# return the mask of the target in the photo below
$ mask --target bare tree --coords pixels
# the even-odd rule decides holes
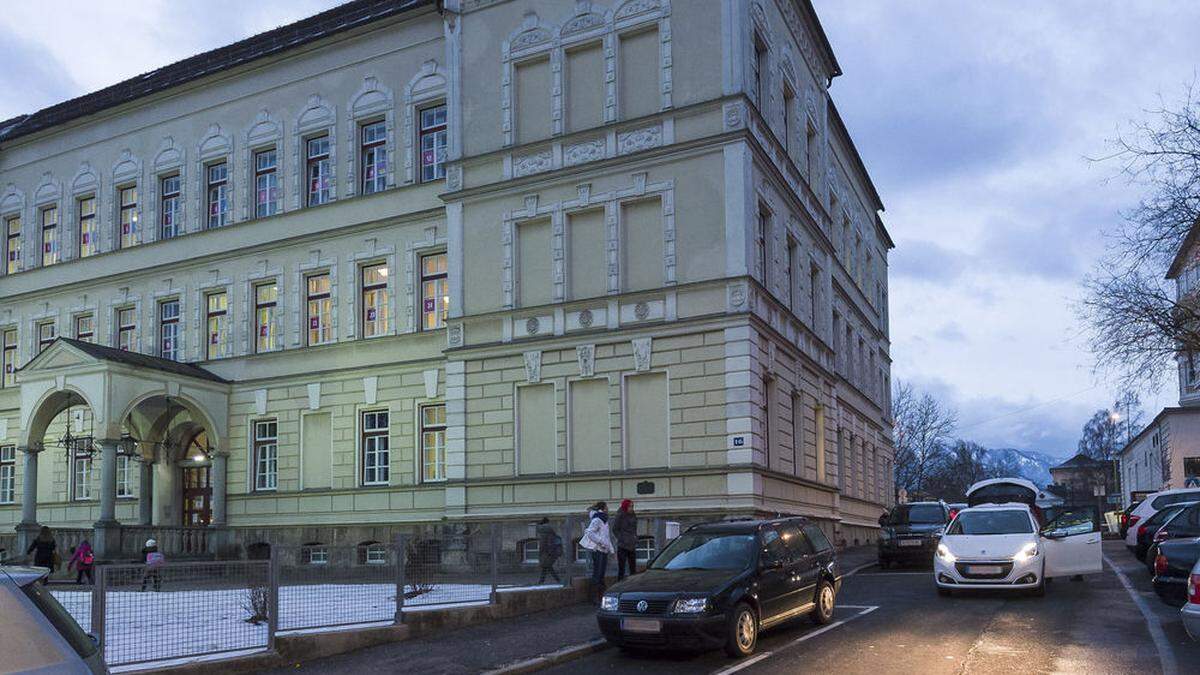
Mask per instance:
[[[1200,351],[1200,328],[1196,302],[1176,302],[1174,290],[1163,277],[1187,234],[1200,215],[1200,104],[1190,87],[1178,108],[1162,103],[1114,141],[1114,153],[1102,159],[1119,163],[1121,173],[1132,183],[1144,188],[1145,198],[1125,215],[1124,222],[1108,234],[1108,252],[1085,282],[1086,297],[1079,305],[1080,316],[1090,326],[1090,344],[1099,369],[1117,375],[1127,386],[1158,385],[1177,354]]]
[[[917,394],[909,384],[897,381],[893,392],[892,409],[896,450],[895,460],[896,486],[912,493],[928,491],[927,479],[943,456],[957,422],[957,412],[943,405],[929,393]]]
[[[1141,430],[1143,414],[1139,398],[1136,393],[1126,392],[1120,396],[1110,409],[1096,411],[1084,426],[1078,446],[1079,452],[1094,459],[1103,460],[1115,459],[1127,442]]]

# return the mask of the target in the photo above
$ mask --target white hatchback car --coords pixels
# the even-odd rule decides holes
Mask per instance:
[[[1041,596],[1047,578],[1099,573],[1101,569],[1101,535],[1089,509],[1066,511],[1042,528],[1028,504],[1017,502],[973,506],[959,512],[944,534],[934,557],[934,578],[939,594],[950,595],[955,589],[1026,589]]]
[[[1177,503],[1200,500],[1200,489],[1192,488],[1183,488],[1162,491],[1148,495],[1128,516],[1128,529],[1125,536],[1125,544],[1131,550],[1135,549],[1138,537],[1139,523],[1144,523],[1158,512]]]

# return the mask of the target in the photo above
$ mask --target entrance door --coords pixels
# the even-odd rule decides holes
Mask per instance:
[[[183,502],[182,513],[184,526],[206,526],[210,524],[211,518],[211,511],[212,489],[210,481],[210,468],[206,466],[182,467],[182,494]]]

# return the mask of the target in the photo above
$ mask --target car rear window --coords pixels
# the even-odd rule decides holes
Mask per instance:
[[[946,512],[940,504],[914,504],[910,505],[898,505],[890,512],[887,523],[891,525],[927,524],[938,524],[946,522]]]
[[[952,524],[948,533],[952,535],[996,535],[1033,533],[1033,525],[1027,512],[1019,510],[989,510],[987,511],[968,511],[960,512]]]
[[[1167,506],[1181,502],[1200,500],[1200,490],[1195,490],[1165,495],[1155,498],[1151,504],[1156,511],[1162,509]]]

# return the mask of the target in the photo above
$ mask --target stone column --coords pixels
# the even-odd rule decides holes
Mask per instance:
[[[115,558],[119,555],[120,541],[120,524],[116,521],[117,463],[117,441],[113,440],[96,441],[100,448],[101,466],[100,517],[94,524],[94,536],[93,543],[97,558],[104,560]]]
[[[212,520],[211,525],[215,527],[224,527],[227,522],[227,497],[226,493],[227,479],[227,469],[228,453],[223,451],[213,453],[211,474],[212,482]]]
[[[143,526],[153,526],[153,479],[154,463],[143,459],[139,464],[139,524]]]
[[[20,523],[16,526],[17,534],[17,546],[18,550],[13,552],[14,555],[23,555],[30,544],[37,535],[39,528],[37,520],[37,494],[38,454],[42,451],[40,447],[21,448],[25,457],[22,498],[22,515]]]

